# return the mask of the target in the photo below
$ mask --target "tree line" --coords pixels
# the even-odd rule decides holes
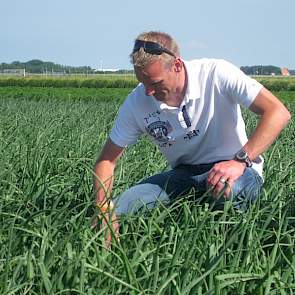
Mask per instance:
[[[28,73],[44,74],[52,72],[56,73],[73,74],[86,73],[90,74],[99,73],[106,73],[107,71],[100,70],[96,70],[88,66],[77,66],[79,67],[72,66],[62,65],[51,62],[36,59],[25,62],[15,61],[11,63],[0,63],[0,72],[4,70],[11,69],[25,69]],[[271,65],[266,66],[260,65],[253,66],[243,66],[240,68],[245,74],[250,75],[281,75],[281,70],[279,67]],[[125,74],[127,73],[132,74],[134,70],[122,70],[117,71],[116,73],[120,73]],[[290,69],[290,74],[293,74],[295,71]]]
[[[276,66],[270,65],[266,66],[260,65],[256,65],[254,66],[243,66],[240,68],[245,74],[250,75],[281,75],[281,68]]]
[[[78,67],[62,65],[36,59],[27,62],[23,62],[15,61],[11,63],[1,63],[0,66],[0,71],[6,70],[9,69],[24,69],[27,71],[25,72],[40,74],[45,74],[50,72],[59,73],[71,74],[72,73],[88,73],[90,74],[95,72],[96,71],[89,66],[78,66]]]

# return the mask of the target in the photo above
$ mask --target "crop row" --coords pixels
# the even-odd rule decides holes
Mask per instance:
[[[132,89],[133,88],[74,88],[76,87],[68,88],[42,87],[20,87],[10,86],[8,87],[0,87],[0,98],[6,99],[27,100],[31,100],[43,102],[48,101],[54,99],[70,101],[72,102],[77,101],[89,102],[93,101],[106,102],[122,102]],[[295,97],[295,91],[279,91],[277,92],[272,92],[279,98],[286,102],[293,102]]]
[[[12,86],[27,87],[42,87],[73,88],[134,88],[137,84],[135,78],[126,77],[110,78],[105,77],[93,78],[84,78],[80,77],[74,78],[54,78],[24,77],[11,77],[9,78],[0,78],[0,87]]]
[[[125,76],[110,76],[104,75],[106,76],[90,77],[72,77],[68,78],[64,77],[57,77],[55,78],[49,77],[0,77],[0,87],[12,86],[25,87],[48,87],[67,88],[71,87],[78,88],[134,88],[138,83],[135,77]],[[291,77],[287,78],[265,77],[256,77],[254,78],[267,88],[272,91],[295,91],[295,78]]]
[[[266,77],[260,78],[256,77],[255,79],[263,85],[268,89],[272,91],[295,91],[295,77],[285,78],[264,78]]]
[[[0,98],[6,99],[25,100],[31,100],[43,102],[54,100],[74,102],[75,101],[81,101],[85,102],[89,101],[110,102],[122,102],[131,90],[131,88],[65,88],[43,87],[15,87],[0,87]]]

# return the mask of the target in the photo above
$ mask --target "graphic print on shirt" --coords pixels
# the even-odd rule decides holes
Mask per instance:
[[[195,130],[191,130],[187,133],[186,134],[184,137],[184,140],[190,140],[194,137],[199,135],[200,131],[199,129],[193,129]]]
[[[170,139],[171,141],[171,136],[169,136],[169,134],[172,130],[172,128],[171,124],[167,121],[166,122],[162,121],[156,121],[148,125],[146,129],[148,134],[149,134],[157,140],[157,141],[162,142],[168,142]]]
[[[147,124],[145,128],[147,133],[156,140],[161,147],[171,146],[172,145],[171,141],[173,141],[173,138],[169,135],[172,131],[172,127],[168,120],[165,121],[161,120],[160,115],[161,111],[156,111],[148,114],[144,119]]]

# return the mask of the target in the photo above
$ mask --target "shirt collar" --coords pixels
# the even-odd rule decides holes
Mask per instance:
[[[184,63],[187,75],[187,87],[185,95],[182,104],[183,105],[187,103],[191,100],[195,100],[200,98],[200,93],[199,74],[200,68],[199,64],[194,61],[183,61]]]

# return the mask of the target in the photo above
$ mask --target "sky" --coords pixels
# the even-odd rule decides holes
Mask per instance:
[[[210,58],[223,58],[239,66],[264,65],[273,65],[295,69],[295,24],[294,20],[295,0],[184,0],[180,1],[166,0],[151,0],[147,1],[131,0],[110,0],[106,1],[94,0],[0,0],[0,63],[18,61],[24,62],[33,59],[39,59],[64,65],[77,66],[89,65],[93,68],[132,69],[129,58],[136,36],[143,32],[153,30],[167,32],[178,42],[182,58],[186,60],[205,57]]]

